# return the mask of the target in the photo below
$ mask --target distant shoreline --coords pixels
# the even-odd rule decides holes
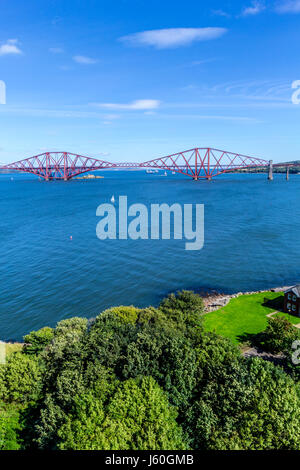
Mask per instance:
[[[285,291],[292,286],[283,286],[281,287],[276,287],[268,289],[264,289],[256,291],[238,292],[230,294],[226,294],[219,292],[216,290],[212,290],[208,292],[198,293],[199,296],[203,298],[205,309],[204,313],[208,313],[219,309],[226,306],[230,301],[231,299],[239,297],[245,295],[249,295],[262,293],[267,292],[277,292],[279,293]],[[4,341],[0,339],[0,343],[20,345],[23,345],[24,343],[18,340],[10,339]]]

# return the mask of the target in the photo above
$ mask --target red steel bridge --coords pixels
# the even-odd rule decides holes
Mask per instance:
[[[258,169],[269,168],[269,178],[272,173],[272,161],[263,160],[263,159],[211,148],[196,148],[185,151],[141,163],[131,163],[127,162],[115,163],[76,154],[65,152],[48,152],[28,158],[12,163],[0,166],[0,170],[10,170],[33,174],[47,181],[52,180],[62,180],[66,181],[81,174],[91,171],[111,169],[142,169],[140,168],[163,170],[178,173],[194,179],[194,180],[205,179],[209,180],[218,175],[243,169]]]

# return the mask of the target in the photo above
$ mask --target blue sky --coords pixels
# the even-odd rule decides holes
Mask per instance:
[[[0,104],[0,162],[10,162],[50,150],[64,150],[114,161],[143,161],[198,146],[209,146],[279,161],[300,158],[300,105],[291,104],[292,82],[300,79],[299,45],[300,41],[300,0],[256,1],[206,1],[82,0],[0,0],[0,79],[6,83],[6,105]]]

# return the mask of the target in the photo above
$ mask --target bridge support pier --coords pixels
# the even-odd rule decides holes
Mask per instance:
[[[273,180],[273,160],[270,160],[269,163],[268,179],[269,180]]]
[[[287,166],[286,169],[286,179],[288,182],[289,178],[289,166]]]

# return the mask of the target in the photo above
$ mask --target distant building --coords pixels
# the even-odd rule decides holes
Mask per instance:
[[[290,313],[300,317],[300,285],[296,285],[296,286],[289,288],[284,294],[284,310],[286,313]]]

